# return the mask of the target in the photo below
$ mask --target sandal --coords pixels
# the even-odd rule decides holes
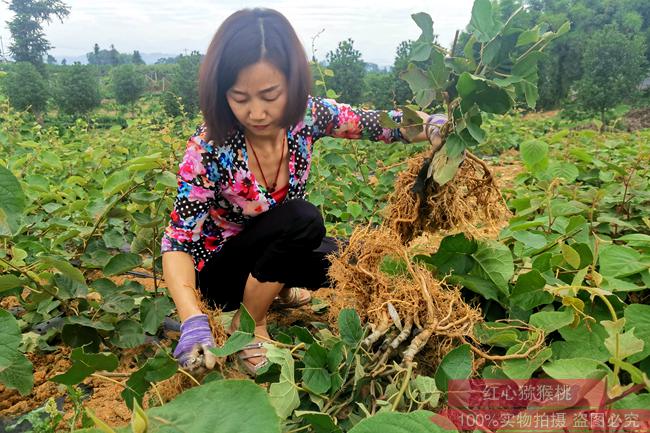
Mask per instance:
[[[259,349],[263,347],[263,342],[257,342],[248,344],[239,351],[237,356],[238,362],[251,376],[256,376],[259,370],[263,368],[269,364],[269,360],[266,358],[266,354],[261,352],[257,352],[252,354],[246,355],[243,354],[243,351],[251,349]],[[263,361],[253,364],[247,360],[251,358],[255,358],[258,357],[264,357]]]
[[[258,371],[266,366],[269,362],[265,353],[257,352],[252,354],[246,355],[243,352],[247,350],[263,348],[263,341],[250,343],[248,344],[238,351],[236,359],[238,364],[250,375],[254,378],[256,376]],[[264,359],[256,364],[246,360],[251,358],[255,358],[257,357],[263,357]],[[231,328],[225,328],[226,333],[229,337],[231,335],[236,331]]]
[[[285,298],[278,296],[276,297],[271,305],[272,310],[273,309],[298,308],[311,302],[312,297],[310,291],[296,287],[289,288],[289,296]],[[309,295],[306,299],[300,295],[305,292]]]

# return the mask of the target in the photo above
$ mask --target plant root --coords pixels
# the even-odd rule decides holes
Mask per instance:
[[[471,153],[466,151],[466,156],[453,179],[440,187],[430,179],[425,181],[423,195],[414,192],[415,184],[423,181],[418,178],[423,166],[429,162],[428,151],[415,156],[409,160],[407,169],[399,174],[395,184],[395,191],[390,195],[385,217],[385,224],[399,234],[401,240],[406,243],[425,232],[434,233],[441,230],[464,231],[468,236],[481,237],[484,228],[493,229],[510,214],[501,193],[489,168],[484,162]]]
[[[331,265],[329,271],[331,280],[336,282],[336,292],[348,292],[354,296],[362,321],[370,323],[373,331],[363,342],[363,347],[369,349],[384,336],[384,341],[372,362],[386,363],[401,344],[405,343],[412,334],[414,327],[423,329],[413,339],[404,354],[403,364],[407,367],[432,336],[471,337],[474,324],[483,320],[480,310],[467,304],[462,298],[459,287],[449,286],[435,279],[430,270],[417,263],[412,263],[409,253],[396,233],[387,227],[358,227],[353,232],[346,248],[330,256]],[[395,317],[407,318],[400,331],[392,322],[398,323]],[[387,313],[389,308],[393,310],[392,314]],[[386,260],[393,265],[386,266]]]

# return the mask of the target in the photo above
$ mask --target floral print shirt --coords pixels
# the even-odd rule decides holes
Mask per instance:
[[[161,243],[161,252],[184,251],[192,256],[196,270],[200,271],[211,257],[218,252],[227,240],[240,232],[250,219],[270,209],[278,204],[271,194],[254,177],[248,166],[248,160],[243,131],[237,128],[223,143],[206,142],[206,129],[203,123],[188,140],[186,150],[177,175],[178,189],[169,224],[166,228]],[[405,141],[398,128],[393,129],[381,127],[379,119],[381,111],[357,109],[331,99],[309,96],[304,120],[287,128],[287,141],[289,152],[289,181],[287,199],[305,198],[305,187],[310,170],[311,156],[314,142],[324,136],[390,142]],[[395,122],[401,122],[402,114],[399,110],[391,110],[386,112]]]

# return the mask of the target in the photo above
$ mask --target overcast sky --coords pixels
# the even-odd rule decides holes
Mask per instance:
[[[229,15],[240,8],[262,6],[277,9],[287,17],[296,30],[311,57],[311,38],[324,28],[315,45],[317,58],[324,59],[327,52],[334,49],[338,42],[349,37],[355,41],[355,47],[361,51],[364,60],[384,66],[392,64],[397,46],[402,40],[415,39],[419,36],[419,29],[409,16],[414,13],[427,12],[433,17],[434,30],[442,44],[450,47],[456,29],[463,29],[469,21],[473,0],[430,0],[426,1],[404,0],[327,0],[321,1],[291,0],[273,0],[264,2],[217,0],[63,0],[70,8],[70,14],[61,24],[58,20],[44,26],[46,36],[54,48],[49,52],[56,58],[82,55],[91,51],[95,42],[105,49],[112,43],[119,52],[138,50],[144,53],[164,53],[175,54],[197,50],[204,53],[219,24]],[[0,33],[6,53],[10,38],[7,23],[13,15],[4,2],[0,2]]]

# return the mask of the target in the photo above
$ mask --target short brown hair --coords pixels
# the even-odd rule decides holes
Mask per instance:
[[[207,131],[206,141],[212,140],[223,141],[238,123],[227,102],[226,93],[236,82],[239,72],[248,66],[263,60],[270,62],[284,74],[287,82],[287,105],[282,123],[283,128],[297,123],[304,117],[308,96],[311,90],[312,76],[305,50],[288,20],[280,13],[272,9],[262,8],[240,10],[232,14],[220,25],[209,46],[200,68],[199,79],[200,106]]]

